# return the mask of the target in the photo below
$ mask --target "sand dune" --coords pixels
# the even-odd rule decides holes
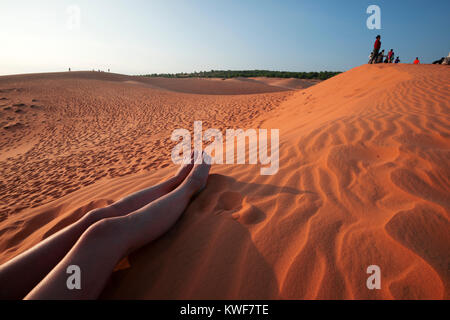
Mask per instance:
[[[29,80],[25,77],[0,78],[0,98],[4,98],[0,104],[0,134],[2,189],[0,196],[0,219],[4,219],[10,212],[16,212],[28,207],[36,207],[99,180],[168,166],[171,162],[167,155],[168,148],[174,145],[170,140],[171,131],[176,128],[192,128],[194,119],[203,120],[205,126],[226,127],[230,124],[249,123],[260,114],[274,107],[293,92],[270,94],[248,95],[245,87],[240,88],[240,95],[227,96],[184,94],[171,92],[133,83],[125,76],[111,75],[108,81],[100,80],[109,74],[95,72],[73,73],[55,74],[54,78],[48,74],[30,76]]]
[[[261,81],[250,81],[246,78],[218,79],[214,78],[208,79],[200,78],[143,78],[140,81],[157,88],[178,92],[200,94],[229,95],[248,94],[252,94],[284,91],[288,90],[297,89],[295,86],[290,87],[281,85],[280,84]],[[311,80],[303,80],[313,86],[315,82]]]
[[[170,131],[181,127],[192,129],[193,120],[203,120],[204,128],[280,128],[280,170],[274,176],[261,176],[258,165],[214,165],[206,188],[191,204],[175,227],[162,238],[129,256],[125,267],[114,273],[101,298],[270,299],[449,299],[450,205],[450,120],[449,116],[450,70],[444,65],[363,65],[305,90],[257,94],[225,95],[208,95],[177,93],[127,82],[96,79],[53,78],[37,79],[0,77],[1,148],[0,223],[0,263],[4,262],[75,220],[93,208],[105,205],[131,192],[157,182],[174,173],[175,167],[170,161]],[[366,268],[373,264],[380,266],[382,274],[382,290],[368,290]]]
[[[294,90],[299,89],[304,89],[312,86],[320,82],[320,80],[308,80],[304,79],[286,78],[272,78],[260,77],[256,77],[254,78],[249,78],[249,80],[252,80],[258,83],[263,83],[267,85],[274,86],[282,88],[290,89]]]
[[[98,80],[112,82],[119,82],[129,84],[139,85],[156,89],[185,93],[211,95],[234,95],[264,93],[277,92],[305,88],[320,82],[319,80],[289,79],[267,78],[262,77],[256,78],[233,78],[229,79],[207,78],[171,78],[130,76],[112,73],[84,71],[77,71],[75,72],[28,74],[7,76],[0,76],[0,85],[4,84],[5,87],[4,92],[13,91],[18,88],[8,88],[9,83],[25,81],[25,82],[50,81],[58,80],[62,81],[89,80]]]

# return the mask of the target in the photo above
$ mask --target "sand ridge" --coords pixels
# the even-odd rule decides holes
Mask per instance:
[[[38,155],[59,147],[70,158],[60,166],[61,174],[70,169],[69,163],[78,168],[82,158],[73,157],[72,143],[63,144],[65,139],[77,139],[76,147],[86,144],[84,154],[89,155],[92,150],[104,152],[104,156],[95,155],[100,166],[86,160],[84,169],[95,176],[101,168],[110,166],[102,160],[128,154],[120,163],[118,175],[108,175],[70,193],[58,195],[54,201],[15,212],[7,211],[16,198],[20,202],[20,192],[2,200],[4,214],[0,222],[0,264],[60,229],[95,207],[106,205],[126,194],[157,182],[174,173],[175,167],[168,161],[171,145],[165,143],[173,123],[190,127],[192,119],[204,121],[204,127],[280,128],[280,170],[274,176],[261,176],[257,165],[214,165],[205,190],[193,201],[174,228],[159,240],[128,256],[129,267],[115,272],[101,298],[266,299],[448,299],[450,281],[448,272],[450,245],[449,199],[450,183],[450,120],[449,116],[450,72],[447,66],[411,65],[363,65],[304,90],[240,96],[210,96],[174,93],[129,84],[95,83],[99,89],[92,91],[92,83],[42,83],[24,91],[31,100],[40,91],[44,107],[51,101],[55,115],[66,114],[62,126],[55,125],[50,137],[34,152]],[[380,265],[382,275],[382,290],[366,289],[366,267],[372,264]],[[13,170],[24,168],[31,151],[24,146],[25,160],[15,155],[16,169],[12,162],[1,162],[2,175],[9,172],[10,181],[14,181]],[[154,131],[143,140],[136,139],[145,133],[132,134],[143,117],[153,120]],[[38,173],[58,166],[56,162],[38,162],[34,166],[35,183],[42,181]],[[27,185],[28,197],[43,190],[38,184],[35,190]],[[72,177],[64,175],[63,183],[81,176],[77,168]],[[160,102],[160,109],[149,102],[148,112],[143,106],[149,100]],[[142,171],[140,163],[158,170]],[[14,103],[14,95],[3,94]],[[158,157],[144,157],[157,151]],[[96,130],[89,129],[94,123]]]

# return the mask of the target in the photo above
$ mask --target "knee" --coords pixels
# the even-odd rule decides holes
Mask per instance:
[[[104,242],[109,246],[126,247],[126,239],[125,237],[127,233],[126,230],[126,217],[115,217],[113,218],[106,218],[92,224],[83,234],[82,238],[89,241]]]
[[[83,217],[87,222],[90,225],[92,225],[99,221],[103,219],[110,218],[117,216],[117,215],[114,208],[110,206],[106,206],[108,207],[97,208],[90,211]]]

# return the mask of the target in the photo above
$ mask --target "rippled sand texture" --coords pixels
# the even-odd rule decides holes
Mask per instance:
[[[280,170],[274,176],[260,176],[260,165],[214,165],[206,188],[191,204],[175,227],[166,236],[128,256],[128,265],[115,272],[103,294],[103,298],[268,299],[448,299],[450,282],[449,268],[450,236],[450,69],[444,65],[362,65],[304,90],[236,95],[245,92],[244,83],[276,86],[273,82],[234,80],[242,90],[215,95],[178,93],[169,88],[127,79],[67,79],[15,80],[0,78],[0,89],[15,89],[0,93],[0,105],[11,106],[10,111],[2,107],[1,172],[0,264],[75,220],[93,208],[108,204],[124,195],[159,181],[176,171],[169,159],[172,143],[167,142],[174,127],[192,128],[193,120],[204,120],[204,128],[280,128]],[[370,264],[381,267],[381,290],[368,290],[366,269]],[[5,113],[16,120],[6,120]]]

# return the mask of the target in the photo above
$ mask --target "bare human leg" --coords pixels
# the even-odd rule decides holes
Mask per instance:
[[[210,165],[203,163],[195,166],[184,181],[176,189],[128,215],[104,219],[89,227],[64,258],[26,297],[26,299],[96,299],[103,289],[115,266],[120,259],[134,250],[156,239],[166,232],[177,220],[186,208],[191,198],[206,185],[207,178],[209,173]],[[78,265],[81,270],[81,290],[69,290],[66,285],[67,275],[66,270],[69,265]]]
[[[181,184],[192,169],[193,164],[186,164],[179,169],[175,176],[159,184],[132,194],[106,207],[92,210],[76,222],[47,238],[35,246],[17,256],[0,266],[0,299],[22,299],[28,293],[60,262],[73,246],[84,232],[91,226],[103,219],[123,216],[137,210],[173,190]]]

